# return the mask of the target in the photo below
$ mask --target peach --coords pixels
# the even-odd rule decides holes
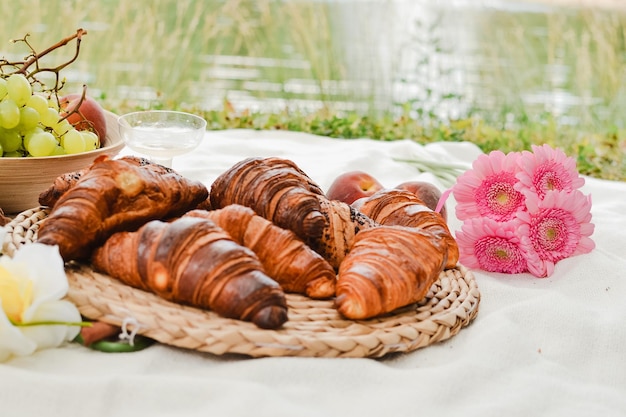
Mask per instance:
[[[351,204],[360,198],[367,197],[384,188],[382,184],[375,178],[366,172],[365,171],[350,171],[337,176],[329,188],[326,193],[326,197],[331,200],[336,200]]]
[[[98,136],[102,144],[106,135],[106,122],[104,110],[98,102],[91,97],[86,96],[81,103],[81,94],[74,93],[63,96],[59,100],[63,116],[68,113],[74,110],[80,102],[80,105],[78,112],[72,114],[66,119],[79,130],[93,130]]]
[[[418,198],[424,202],[427,207],[434,211],[435,210],[442,195],[442,192],[434,185],[428,182],[422,181],[408,181],[400,184],[395,187],[396,189],[405,190],[414,193]],[[445,203],[439,212],[447,223],[447,211]]]

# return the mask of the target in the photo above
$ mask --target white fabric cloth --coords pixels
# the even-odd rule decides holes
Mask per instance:
[[[296,416],[305,417],[356,416],[626,416],[626,233],[626,183],[587,178],[583,191],[592,195],[595,251],[559,262],[552,276],[541,280],[529,274],[509,275],[474,271],[482,296],[479,313],[474,322],[449,340],[412,352],[379,359],[258,358],[224,357],[158,345],[136,353],[105,354],[73,344],[0,363],[0,416],[244,416]],[[417,172],[412,166],[394,161],[394,157],[417,155],[450,161],[471,163],[481,151],[469,143],[440,143],[424,146],[408,141],[339,140],[292,132],[235,130],[210,132],[198,150],[175,159],[174,168],[186,176],[204,181],[208,185],[229,166],[248,156],[279,156],[292,159],[325,190],[339,173],[359,169],[369,172],[388,187],[413,179],[427,180],[444,188],[432,174]],[[457,230],[460,226],[454,215],[454,200],[448,200],[450,229]]]

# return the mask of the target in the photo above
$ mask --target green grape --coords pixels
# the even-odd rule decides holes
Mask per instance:
[[[23,145],[24,149],[28,149],[29,143],[32,137],[37,134],[44,132],[43,128],[37,127],[36,128],[24,134],[23,139]]]
[[[55,97],[51,96],[48,100],[47,98],[47,103],[48,107],[52,108],[58,112],[59,110],[59,105]]]
[[[54,151],[51,154],[51,156],[57,156],[66,155],[67,153],[63,147],[59,144],[58,143],[55,147]]]
[[[30,155],[34,157],[39,157],[50,156],[57,146],[57,142],[53,135],[50,132],[42,131],[31,136],[26,148]]]
[[[48,100],[44,97],[40,95],[34,94],[27,100],[26,106],[33,108],[42,116],[47,111],[48,107]]]
[[[63,119],[65,120],[59,121],[52,127],[54,134],[55,134],[59,137],[60,137],[70,130],[74,128],[67,119]]]
[[[88,151],[94,150],[98,148],[99,146],[99,142],[98,135],[92,131],[84,130],[85,131],[80,131],[81,135],[82,136],[85,143],[85,150]]]
[[[17,128],[23,132],[31,130],[37,126],[40,120],[40,114],[33,108],[28,106],[20,107],[20,120]]]
[[[0,102],[0,127],[7,129],[11,129],[17,126],[20,120],[20,112],[19,108],[15,102],[11,99],[5,99]]]
[[[5,152],[3,156],[4,157],[19,157],[19,158],[23,157],[23,154],[19,151],[14,151],[12,152]]]
[[[41,115],[41,122],[45,127],[49,127],[51,128],[57,124],[59,119],[59,115],[57,110],[51,107],[49,107],[45,113]]]
[[[3,147],[5,152],[11,152],[19,150],[22,144],[22,137],[17,131],[13,130],[0,129],[0,143]]]
[[[27,78],[22,74],[15,73],[9,76],[6,80],[6,85],[7,91],[9,98],[13,100],[20,107],[26,104],[29,99],[32,95],[32,88]]]
[[[4,78],[0,78],[0,100],[4,98],[7,94],[7,84],[5,79]]]
[[[72,154],[84,152],[86,149],[86,143],[84,139],[82,134],[78,130],[72,129],[67,132],[62,138],[62,146],[68,154]]]
[[[4,154],[4,150],[1,143],[0,144],[0,156],[1,158]]]

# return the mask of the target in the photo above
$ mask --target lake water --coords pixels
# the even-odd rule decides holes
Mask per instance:
[[[75,22],[90,31],[89,45],[80,52],[85,62],[63,70],[70,89],[87,82],[93,95],[105,94],[108,101],[129,100],[140,106],[166,100],[182,101],[208,109],[222,109],[225,98],[236,108],[256,111],[285,109],[317,110],[324,107],[366,113],[410,109],[413,114],[448,119],[478,113],[496,118],[539,117],[546,112],[555,115],[561,123],[606,122],[623,125],[626,95],[621,93],[626,71],[622,15],[616,12],[587,11],[554,8],[537,3],[508,0],[366,0],[289,1],[281,7],[301,7],[302,29],[297,22],[266,21],[253,2],[216,1],[138,1],[138,5],[110,0],[99,13],[86,11]],[[43,32],[51,30],[44,15],[40,23],[28,21],[24,24]],[[160,32],[156,28],[174,19],[184,25]],[[245,52],[246,46],[231,46],[238,41],[255,42],[256,50]],[[200,37],[214,28],[219,29],[217,41]],[[153,19],[132,20],[131,14],[142,10]],[[199,24],[195,7],[204,7],[205,26]],[[232,7],[250,7],[238,15],[227,8],[232,2]],[[124,30],[124,39],[104,42]],[[246,31],[252,32],[248,38],[236,38]],[[167,40],[179,36],[173,48]],[[180,13],[179,4],[189,5]],[[51,5],[50,14],[59,13]]]
[[[583,11],[551,7],[543,4],[501,0],[484,1],[462,0],[429,1],[425,0],[397,0],[393,1],[331,1],[331,26],[334,39],[340,45],[345,65],[345,76],[341,79],[314,80],[296,76],[279,82],[262,77],[264,67],[280,67],[306,72],[312,63],[295,55],[289,59],[257,58],[234,56],[204,56],[205,62],[210,65],[211,94],[202,93],[197,98],[208,108],[219,108],[225,95],[235,107],[262,110],[289,107],[318,109],[330,103],[337,110],[373,111],[399,109],[395,104],[412,102],[414,109],[424,115],[446,119],[466,116],[472,111],[506,120],[518,117],[540,117],[549,112],[563,124],[605,123],[623,126],[626,107],[621,89],[625,75],[623,38],[618,34],[622,29],[623,15],[610,11]],[[617,57],[617,61],[603,63],[604,58],[597,50],[606,50]],[[595,35],[599,27],[608,30],[604,38]],[[581,59],[586,52],[590,54],[590,67]],[[608,87],[600,84],[609,78],[614,83]],[[563,35],[562,40],[555,36],[555,30]],[[283,93],[289,93],[290,99],[284,99]]]

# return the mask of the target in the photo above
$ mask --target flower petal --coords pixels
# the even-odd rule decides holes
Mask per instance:
[[[0,301],[0,362],[3,362],[15,355],[22,356],[31,354],[36,350],[37,345],[20,331],[20,328],[15,326],[10,322],[5,314]]]
[[[560,149],[554,149],[545,143],[543,146],[532,145],[532,152],[528,151],[523,151],[518,161],[520,171],[516,174],[519,181],[516,186],[517,190],[525,194],[530,193],[538,194],[539,198],[543,198],[546,192],[552,190],[562,190],[571,191],[579,188],[583,186],[585,181],[579,174],[577,170],[575,160],[567,155]]]
[[[37,325],[31,326],[21,327],[23,334],[37,344],[38,349],[50,348],[59,346],[65,342],[73,340],[80,331],[80,326],[54,325]],[[33,315],[32,322],[55,322],[78,323],[82,320],[80,314],[75,306],[70,302],[63,300],[48,302],[41,304]]]
[[[519,226],[520,236],[521,234],[520,244],[526,255],[528,270],[531,274],[539,278],[549,277],[554,272],[554,263],[541,259],[538,254],[534,249],[529,235],[530,233],[528,224],[523,224]]]
[[[451,188],[457,202],[456,215],[459,220],[465,220],[476,217],[488,217],[500,221],[506,221],[512,219],[517,211],[524,208],[524,196],[514,188],[518,180],[516,176],[518,153],[512,152],[506,155],[500,151],[493,151],[488,154],[480,156],[474,161],[472,170],[467,171],[458,177],[456,184]]]
[[[560,260],[576,254],[589,252],[595,245],[589,238],[594,228],[590,221],[591,200],[578,190],[550,190],[545,193],[545,197],[542,201],[527,195],[527,212],[518,214],[517,218],[522,222],[527,224],[529,228],[528,236],[532,247],[537,253],[542,261],[547,261],[555,263]]]
[[[63,324],[48,324],[52,323],[78,323],[82,321],[78,308],[68,301],[60,299],[67,295],[68,284],[63,261],[59,253],[58,247],[34,243],[18,248],[13,258],[5,257],[0,257],[0,264],[11,278],[27,284],[33,297],[25,297],[28,301],[21,315],[21,320],[18,326],[12,324],[6,315],[5,311],[0,303],[0,359],[4,360],[14,355],[25,355],[30,354],[39,349],[55,347],[76,337],[80,330],[80,326],[70,326]]]
[[[24,314],[24,319],[27,323],[32,320],[32,316],[41,304],[49,301],[58,300],[64,297],[67,293],[69,287],[63,261],[59,253],[58,247],[35,243],[22,246],[14,255],[13,259],[10,266],[17,273],[25,273],[29,279],[33,282],[33,300],[30,306]],[[17,272],[17,268],[24,269]]]
[[[585,236],[581,237],[580,241],[575,251],[572,255],[572,256],[589,253],[594,249],[595,249],[595,242],[591,239]]]
[[[460,253],[459,263],[471,268],[479,268],[490,272],[521,273],[527,271],[527,265],[526,256],[516,232],[518,225],[518,221],[512,221],[500,223],[488,218],[477,218],[467,220],[462,226],[461,230],[456,233],[456,237]]]

